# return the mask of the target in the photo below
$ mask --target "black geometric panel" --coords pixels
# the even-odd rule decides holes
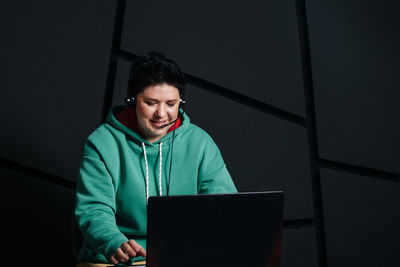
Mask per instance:
[[[0,51],[6,55],[0,63],[2,84],[0,102],[0,120],[2,125],[0,135],[0,157],[8,159],[66,177],[75,179],[84,142],[89,133],[97,127],[100,121],[101,111],[112,32],[114,2],[106,0],[100,1],[66,1],[56,2],[47,0],[38,2],[27,1],[9,2],[2,5],[0,16],[4,20],[7,30],[1,33],[6,35],[0,45]]]
[[[400,76],[398,75],[400,67],[400,36],[397,29],[400,24],[398,13],[400,6],[398,1],[319,1],[309,0],[308,5],[311,49],[315,94],[320,157],[376,169],[400,173],[400,159],[398,155],[400,148],[400,118],[398,110],[400,95]]]
[[[315,239],[315,229],[312,227],[309,228],[305,228],[292,230],[284,230],[283,233],[282,248],[282,252],[281,267],[318,267],[317,255],[317,251]]]
[[[399,266],[400,262],[398,252],[400,236],[400,215],[399,211],[400,195],[400,186],[391,182],[378,180],[371,178],[323,169],[321,173],[322,181],[325,218],[328,262],[329,266],[351,267],[356,266],[383,266],[392,267]]]
[[[212,94],[192,86],[188,86],[186,94],[187,103],[185,108],[192,122],[207,131],[219,147],[239,191],[283,190],[285,194],[285,219],[309,218],[313,216],[313,210],[311,186],[308,159],[308,152],[306,132],[304,128],[294,125],[226,99]]]
[[[121,60],[118,63],[118,69],[117,67],[116,77],[113,94],[113,101],[112,106],[125,104],[125,99],[127,96],[127,85],[131,64],[132,63]]]
[[[3,252],[2,266],[24,265],[24,262],[30,261],[35,266],[52,266],[69,267],[74,266],[71,233],[71,227],[74,196],[74,192],[70,190],[45,182],[39,180],[23,174],[0,167],[0,175],[2,184],[1,189],[2,215],[2,232]]]
[[[185,71],[191,74],[278,107],[300,115],[304,115],[304,106],[298,43],[296,17],[293,1],[256,1],[252,0],[245,3],[232,1],[211,1],[191,2],[179,0],[172,1],[128,1],[122,43],[122,48],[136,54],[151,50],[157,50],[165,53],[182,65]]]

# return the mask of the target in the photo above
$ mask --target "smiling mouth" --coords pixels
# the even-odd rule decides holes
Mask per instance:
[[[161,121],[158,121],[150,120],[151,123],[158,128],[159,128],[163,125],[169,123],[165,120]]]

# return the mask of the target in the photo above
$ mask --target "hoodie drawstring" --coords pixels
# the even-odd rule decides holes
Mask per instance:
[[[159,188],[160,196],[162,196],[162,178],[161,180],[162,174],[162,142],[160,142],[159,147],[159,159],[160,157],[159,164]]]
[[[149,178],[148,165],[146,149],[144,142],[142,142],[142,146],[145,159],[146,171],[146,203],[148,203],[149,193]],[[160,196],[162,196],[162,142],[160,142],[159,145],[159,156],[160,160],[159,167],[159,188]]]

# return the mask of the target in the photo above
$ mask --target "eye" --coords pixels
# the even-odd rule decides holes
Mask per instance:
[[[167,105],[170,107],[174,107],[175,106],[177,102],[175,101],[171,102],[167,102]]]
[[[148,106],[152,106],[156,104],[156,102],[151,101],[147,101],[145,102]]]

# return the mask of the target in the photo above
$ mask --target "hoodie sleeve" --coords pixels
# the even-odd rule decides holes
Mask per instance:
[[[217,146],[209,136],[208,139],[204,146],[203,157],[200,163],[199,170],[199,179],[198,190],[199,194],[207,194],[230,193],[236,193],[237,190],[229,173],[227,169],[221,154]]]
[[[116,209],[115,196],[115,190],[112,179],[107,170],[105,165],[98,155],[96,158],[96,153],[94,149],[85,144],[84,154],[81,163],[76,192],[76,198],[75,215],[79,226],[84,236],[90,243],[96,252],[105,256],[109,260],[116,250],[122,243],[128,240],[120,231],[117,226],[115,216]]]

